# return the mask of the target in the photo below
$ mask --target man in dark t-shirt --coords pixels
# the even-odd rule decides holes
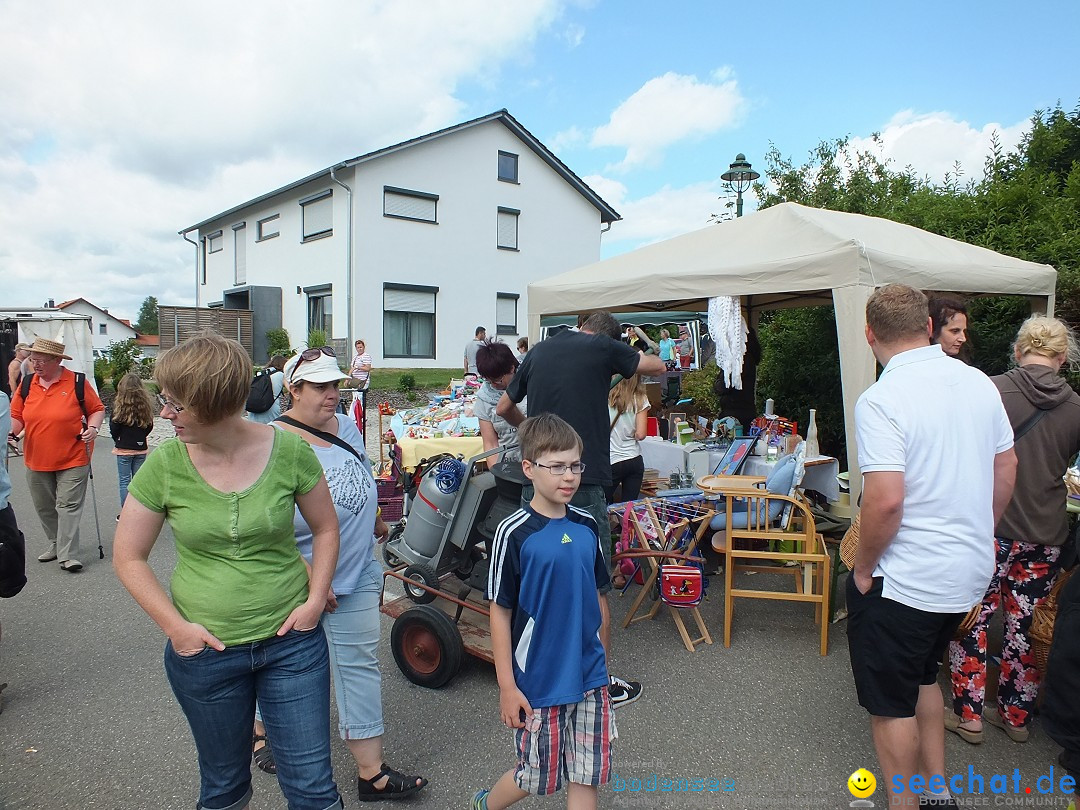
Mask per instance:
[[[594,516],[602,532],[608,524],[604,486],[611,482],[608,395],[613,374],[629,377],[635,373],[650,376],[665,372],[664,363],[654,355],[645,355],[622,342],[619,324],[609,312],[594,312],[584,323],[579,331],[565,331],[539,343],[530,350],[500,400],[495,412],[516,427],[524,418],[514,405],[528,396],[530,414],[554,413],[569,423],[583,440],[582,460],[585,465],[580,487],[571,504],[587,510]],[[640,696],[640,684],[613,677],[611,693],[615,706],[625,705]],[[601,542],[606,562],[610,567],[610,542]],[[606,597],[601,609],[607,611]],[[602,593],[610,591],[610,583]]]

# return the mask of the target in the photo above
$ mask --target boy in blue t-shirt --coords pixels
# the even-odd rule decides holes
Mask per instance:
[[[500,712],[503,723],[515,731],[518,766],[504,774],[490,791],[481,790],[472,798],[472,810],[502,810],[530,794],[547,795],[558,791],[567,780],[569,807],[596,808],[597,786],[609,782],[611,774],[611,741],[617,737],[601,630],[600,588],[609,583],[595,521],[588,512],[568,505],[580,484],[582,441],[572,427],[560,417],[547,413],[524,420],[518,431],[524,472],[536,490],[530,503],[504,520],[498,527],[492,547],[487,596],[490,601],[492,645],[500,691]]]

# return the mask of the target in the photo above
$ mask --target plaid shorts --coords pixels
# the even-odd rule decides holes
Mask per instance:
[[[617,738],[614,713],[608,689],[603,687],[589,691],[579,703],[534,709],[524,728],[514,730],[519,762],[514,778],[520,789],[535,795],[548,795],[561,790],[564,779],[579,784],[596,786],[609,783],[611,775],[612,741]]]

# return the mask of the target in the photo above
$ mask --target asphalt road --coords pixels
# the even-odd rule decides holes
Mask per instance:
[[[820,657],[810,606],[743,599],[737,606],[731,649],[722,647],[722,586],[716,582],[702,612],[716,642],[691,653],[684,649],[668,614],[613,632],[612,671],[645,683],[643,699],[617,713],[616,769],[625,789],[603,788],[600,807],[845,808],[852,801],[845,784],[852,771],[864,766],[879,775],[865,712],[857,706],[847,656],[844,622],[831,627],[829,656]],[[97,560],[94,511],[88,502],[82,521],[83,572],[74,575],[35,560],[45,542],[28,496],[21,459],[12,459],[13,505],[28,542],[29,585],[16,598],[0,601],[0,682],[8,682],[0,724],[0,810],[51,808],[194,808],[197,796],[197,765],[188,727],[167,685],[162,666],[163,636],[118,583],[109,564],[118,489],[110,442],[100,441],[95,454],[96,496],[106,560]],[[426,775],[431,783],[417,798],[398,805],[413,808],[466,808],[474,789],[488,786],[513,763],[512,737],[499,721],[494,668],[470,657],[455,681],[437,692],[412,685],[398,671],[389,648],[391,621],[385,617],[382,649],[386,760],[397,768]],[[1020,746],[992,727],[979,747],[947,734],[947,772],[991,774],[1021,772],[1021,791],[1049,772],[1058,750],[1036,723],[1031,740]],[[348,806],[357,806],[353,765],[343,742],[333,741],[335,773]],[[253,810],[286,807],[274,778],[255,769]],[[175,560],[167,528],[150,560],[164,580]],[[634,778],[647,785],[651,775],[674,780],[670,792],[635,790]],[[523,806],[552,809],[566,804],[563,796],[527,800]],[[1026,796],[982,796],[990,807],[1014,802]],[[620,620],[629,607],[630,597],[613,600],[613,615]],[[731,790],[708,791],[710,778]],[[693,792],[693,779],[703,779],[706,790]],[[1049,806],[1067,807],[1058,793]],[[882,787],[871,798],[884,806]]]

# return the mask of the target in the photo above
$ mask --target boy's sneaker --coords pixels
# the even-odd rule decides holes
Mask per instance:
[[[475,793],[469,806],[469,810],[488,810],[487,803],[487,797],[490,791],[485,789],[486,790],[480,790]]]
[[[609,693],[612,701],[613,708],[618,708],[632,703],[636,701],[640,698],[642,691],[642,687],[640,683],[633,681],[629,681],[610,675]]]

